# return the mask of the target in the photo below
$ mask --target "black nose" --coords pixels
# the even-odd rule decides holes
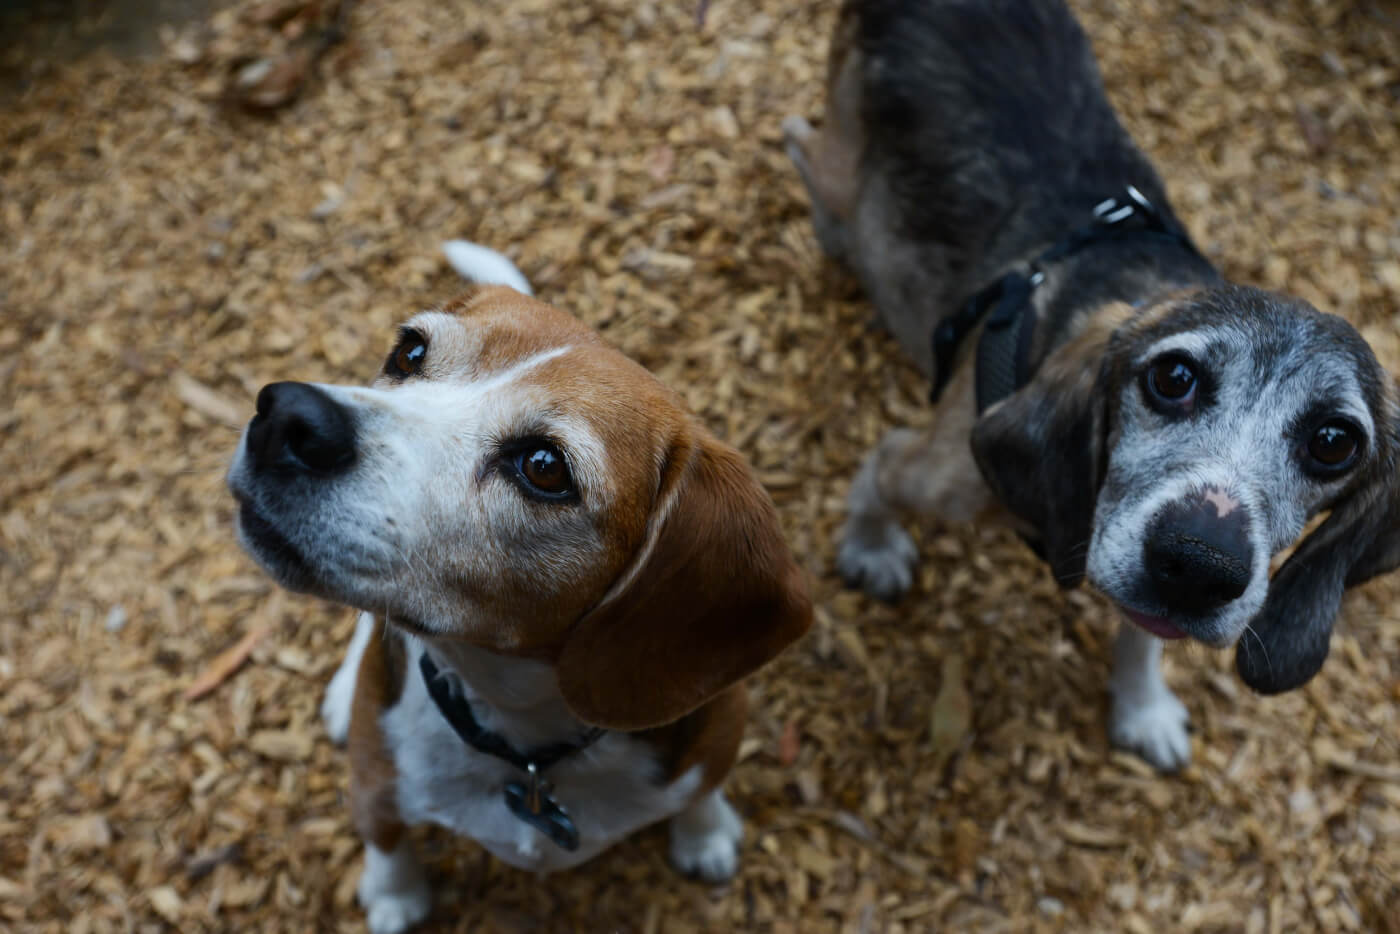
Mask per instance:
[[[1252,575],[1253,549],[1249,539],[1249,522],[1244,508],[1228,494],[1213,489],[1208,495],[1202,494],[1171,503],[1155,516],[1149,528],[1144,549],[1145,568],[1158,601],[1171,611],[1198,614],[1215,610],[1241,596],[1249,585]]]
[[[348,412],[323,391],[310,385],[296,382],[278,382],[266,386],[259,392],[256,403],[257,414],[250,424],[247,439],[247,449],[255,469],[281,468],[304,472],[330,473],[346,467],[355,459],[355,426]]]

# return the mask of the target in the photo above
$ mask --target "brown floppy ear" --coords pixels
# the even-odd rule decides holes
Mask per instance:
[[[665,467],[654,522],[639,557],[601,605],[581,619],[569,634],[557,662],[557,678],[566,703],[584,722],[632,732],[673,722],[764,664],[806,631],[813,617],[805,579],[782,537],[773,503],[734,449],[708,438],[691,438],[674,447]]]
[[[1367,474],[1297,548],[1272,579],[1264,606],[1236,645],[1236,670],[1248,686],[1261,694],[1277,694],[1302,686],[1319,671],[1329,652],[1330,638],[1345,590],[1400,565],[1400,430],[1392,413],[1385,424],[1377,424],[1377,454]]]
[[[1052,353],[1025,387],[987,410],[972,429],[971,446],[982,475],[1005,507],[1035,529],[1033,545],[1048,563],[1062,587],[1076,587],[1084,575],[1094,512],[1103,473],[1109,403],[1113,379],[1109,346],[1115,327],[1131,309],[1126,306],[1100,314],[1090,328]]]

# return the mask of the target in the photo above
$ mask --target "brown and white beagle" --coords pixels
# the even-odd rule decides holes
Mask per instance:
[[[847,0],[830,47],[826,120],[819,132],[798,116],[784,122],[787,149],[806,184],[821,245],[858,274],[882,321],[935,384],[936,420],[930,431],[893,430],[873,450],[853,482],[837,565],[848,582],[889,601],[909,590],[917,549],[898,521],[907,512],[964,520],[996,515],[1011,519],[1066,587],[1087,577],[1126,616],[1114,654],[1110,737],[1163,769],[1179,768],[1191,755],[1186,712],[1157,669],[1163,639],[1190,638],[1214,647],[1236,646],[1236,666],[1247,684],[1265,694],[1297,688],[1321,668],[1344,589],[1400,563],[1400,421],[1395,384],[1353,327],[1296,299],[1227,283],[1185,234],[1155,170],[1121,126],[1107,99],[1088,39],[1062,0]],[[1299,545],[1300,533],[1324,512],[1330,517]],[[1274,561],[1297,543],[1291,557],[1273,574]]]
[[[275,383],[263,388],[229,473],[242,545],[284,586],[361,608],[347,658],[329,686],[321,712],[334,739],[349,738],[352,819],[367,848],[359,895],[375,934],[401,931],[426,917],[432,905],[427,882],[404,831],[431,822],[476,840],[506,863],[542,872],[575,866],[641,827],[670,817],[671,857],[678,869],[717,881],[734,872],[742,826],[719,788],[735,758],[746,714],[744,679],[802,634],[812,618],[805,580],[784,542],[772,503],[738,452],[713,438],[673,393],[571,316],[509,288],[479,285],[457,301],[408,320],[376,381],[368,387]],[[468,265],[479,279],[506,280],[503,257],[477,248]]]

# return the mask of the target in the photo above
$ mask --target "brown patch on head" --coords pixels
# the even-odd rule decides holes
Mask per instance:
[[[596,333],[572,316],[536,299],[504,286],[477,285],[470,288],[448,303],[415,316],[404,326],[423,333],[429,341],[430,350],[424,376],[428,378],[474,378],[505,370],[513,364],[556,347],[594,345],[603,349],[609,349]]]
[[[561,689],[577,714],[588,721],[627,730],[651,727],[679,719],[767,661],[808,627],[811,613],[805,582],[782,538],[771,501],[739,454],[711,437],[670,390],[571,316],[507,288],[479,286],[451,304],[408,322],[429,344],[418,374],[381,380],[367,403],[383,414],[366,416],[367,449],[387,451],[384,462],[363,467],[387,486],[400,482],[412,491],[378,493],[408,504],[394,526],[423,525],[404,545],[404,606],[389,605],[390,617],[416,621],[433,637],[463,640],[494,652],[559,661]],[[563,456],[574,484],[565,498],[541,497],[522,476],[519,456],[546,444]]]

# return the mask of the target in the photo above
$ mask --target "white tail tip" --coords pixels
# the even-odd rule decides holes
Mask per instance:
[[[530,285],[522,273],[507,257],[492,249],[464,240],[453,240],[443,243],[442,250],[449,264],[463,277],[475,283],[509,286],[526,295],[534,295]]]

